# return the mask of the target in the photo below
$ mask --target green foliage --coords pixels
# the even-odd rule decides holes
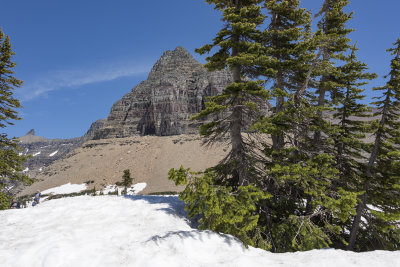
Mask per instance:
[[[19,100],[13,97],[13,90],[21,85],[22,81],[15,78],[13,69],[16,64],[10,60],[15,53],[11,50],[11,46],[9,37],[4,35],[0,27],[0,128],[4,128],[8,125],[12,125],[11,120],[19,120],[18,113],[15,109],[21,107]],[[22,164],[26,159],[28,157],[18,155],[19,150],[18,141],[14,138],[12,139],[8,138],[6,134],[0,132],[0,193],[5,200],[5,194],[10,194],[6,191],[6,187],[13,183],[18,182],[29,184],[34,181],[25,175],[21,174],[22,170]],[[1,208],[5,208],[3,204]]]
[[[12,199],[4,193],[2,191],[0,186],[0,210],[4,210],[9,208]]]
[[[120,182],[116,185],[120,185],[124,186],[124,190],[123,190],[122,194],[127,194],[127,188],[131,186],[133,183],[133,177],[132,179],[130,171],[131,170],[127,169],[123,171],[123,175],[122,178],[123,178],[122,182]]]
[[[374,102],[377,108],[377,112],[374,115],[380,118],[378,123],[373,122],[374,132],[374,141],[364,175],[361,180],[360,187],[366,192],[359,198],[359,206],[352,227],[349,244],[349,248],[359,250],[384,249],[400,249],[400,230],[398,224],[400,217],[400,155],[399,151],[400,147],[400,38],[393,45],[395,47],[387,50],[395,57],[391,60],[391,71],[387,77],[389,79],[385,86],[373,89],[383,92],[381,97],[377,97],[378,101]],[[360,228],[362,223],[360,217],[364,217],[369,223]],[[363,228],[370,232],[363,232]],[[357,231],[361,232],[360,236]]]
[[[168,178],[174,181],[176,185],[180,185],[187,184],[185,190],[179,194],[180,199],[185,202],[189,218],[199,217],[200,229],[208,229],[233,235],[237,237],[246,245],[262,245],[261,235],[257,235],[258,231],[258,221],[257,206],[260,201],[270,196],[253,185],[241,186],[234,190],[229,186],[215,185],[215,174],[211,169],[202,174],[193,172],[182,167],[178,170],[172,169],[169,172]],[[263,245],[268,248],[268,243]]]
[[[354,30],[345,28],[353,13],[344,12],[349,0],[325,0],[318,14],[321,18],[316,33],[311,33],[311,15],[304,9],[300,9],[300,0],[256,0],[238,1],[206,0],[222,13],[223,27],[211,43],[197,50],[201,54],[216,52],[206,59],[209,70],[228,69],[233,73],[233,81],[221,94],[209,98],[205,104],[205,109],[191,119],[204,119],[199,131],[208,144],[229,137],[231,148],[227,157],[218,164],[202,173],[192,172],[182,166],[177,170],[171,169],[167,175],[178,185],[187,185],[179,198],[185,202],[190,219],[198,219],[201,228],[235,235],[246,244],[277,252],[308,250],[328,247],[360,250],[383,249],[399,249],[400,190],[400,122],[400,88],[399,40],[390,51],[395,57],[387,86],[377,89],[384,91],[383,97],[376,102],[379,119],[370,123],[363,121],[370,107],[359,102],[364,99],[362,87],[377,75],[366,72],[367,66],[356,58],[356,47],[349,44],[351,40],[346,36]],[[374,144],[365,143],[365,138],[372,133],[377,138]],[[270,24],[263,28],[266,21]]]
[[[130,171],[131,170],[127,169],[123,171],[123,177],[122,175],[123,181],[123,185],[127,187],[131,186],[133,182],[133,177],[132,179]]]
[[[225,23],[223,27],[217,34],[212,43],[203,46],[195,51],[201,54],[210,53],[213,49],[217,49],[216,53],[206,58],[207,62],[205,65],[209,70],[228,69],[233,73],[233,82],[225,88],[221,94],[208,99],[205,109],[192,119],[213,118],[212,122],[202,124],[200,128],[200,134],[210,143],[218,139],[228,137],[231,145],[231,151],[216,170],[219,182],[235,187],[252,183],[256,174],[259,170],[255,164],[256,156],[252,151],[252,141],[241,133],[248,131],[251,127],[263,114],[261,108],[270,95],[263,85],[264,81],[256,79],[260,73],[269,73],[268,62],[273,59],[264,53],[264,49],[261,43],[262,33],[258,28],[263,22],[265,18],[261,10],[263,1],[259,0],[234,1],[211,0],[206,3],[214,4],[216,9],[222,11],[222,19]]]
[[[325,154],[321,154],[306,160],[304,155],[298,158],[304,158],[295,163],[283,153],[279,158],[280,162],[271,167],[269,174],[270,185],[267,191],[271,193],[273,197],[262,204],[265,212],[260,220],[265,227],[264,233],[272,245],[272,250],[276,252],[304,250],[327,247],[332,245],[334,241],[344,242],[340,235],[342,230],[341,223],[348,221],[350,215],[354,213],[357,200],[357,194],[342,189],[336,190],[331,186],[338,178],[338,171],[334,166],[334,161],[332,157]],[[288,157],[292,153],[287,153]]]

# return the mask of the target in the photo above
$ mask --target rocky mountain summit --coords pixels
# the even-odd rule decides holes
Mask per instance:
[[[96,122],[89,134],[94,139],[119,138],[140,135],[151,135],[164,136],[197,133],[199,124],[189,119],[203,109],[206,97],[215,95],[222,91],[233,80],[230,72],[225,70],[212,72],[208,72],[201,63],[197,61],[182,47],[178,47],[173,51],[166,51],[153,67],[146,80],[135,87],[112,106],[110,114],[106,120]]]

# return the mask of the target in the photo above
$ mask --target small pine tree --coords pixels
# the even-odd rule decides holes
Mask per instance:
[[[131,170],[127,169],[123,171],[123,175],[122,177],[123,179],[122,184],[124,187],[124,189],[123,194],[127,194],[127,188],[131,186],[133,182],[133,177],[132,179],[130,171]]]
[[[19,100],[13,97],[13,90],[21,86],[22,81],[15,78],[13,69],[16,64],[10,60],[15,53],[11,50],[11,46],[9,37],[4,35],[0,27],[0,129],[13,124],[10,120],[19,120],[18,113],[15,109],[21,107]],[[29,177],[21,174],[22,168],[22,164],[26,159],[26,157],[19,155],[20,148],[18,147],[18,143],[15,138],[11,139],[4,133],[0,133],[0,204],[0,208],[8,207],[10,198],[5,195],[9,194],[7,187],[11,184],[18,182],[29,184],[33,182]]]

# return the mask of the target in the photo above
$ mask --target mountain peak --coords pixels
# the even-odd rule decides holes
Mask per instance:
[[[25,135],[33,135],[34,136],[35,135],[35,131],[36,130],[32,129]]]
[[[171,74],[175,74],[179,76],[182,75],[195,72],[195,71],[202,70],[204,71],[202,64],[195,60],[185,48],[181,46],[177,46],[174,51],[167,50],[155,64],[149,74],[149,79],[159,79],[167,73]]]

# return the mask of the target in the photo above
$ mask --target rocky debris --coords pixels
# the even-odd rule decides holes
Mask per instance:
[[[18,139],[20,141],[19,145],[22,149],[21,154],[28,156],[32,156],[24,163],[24,174],[34,178],[40,173],[44,171],[46,167],[53,163],[55,161],[62,158],[67,154],[76,148],[81,146],[83,142],[88,139],[83,137],[70,139],[47,139],[43,137],[35,136],[35,132],[33,129],[24,136]]]
[[[131,92],[127,94],[113,105],[107,119],[96,124],[89,135],[94,139],[119,138],[140,135],[150,135],[165,136],[198,133],[199,122],[190,121],[190,118],[204,109],[204,104],[206,97],[215,95],[221,92],[226,86],[232,82],[232,76],[230,72],[225,70],[212,72],[208,72],[201,63],[197,62],[183,47],[178,47],[173,51],[166,51],[153,67],[146,80],[133,88]],[[101,123],[103,127],[98,127]]]

